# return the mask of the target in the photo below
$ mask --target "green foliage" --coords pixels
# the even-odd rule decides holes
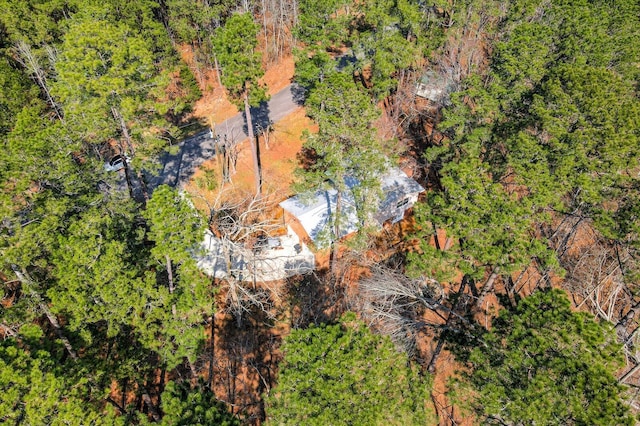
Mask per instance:
[[[465,377],[472,392],[471,406],[486,424],[588,425],[635,424],[621,397],[622,388],[613,376],[623,361],[610,324],[596,322],[588,313],[572,313],[569,300],[561,290],[539,291],[521,300],[514,310],[501,312],[490,330],[479,339],[483,344],[472,349],[466,360],[471,371]]]
[[[373,137],[373,130],[370,123],[379,116],[379,112],[369,97],[357,87],[349,73],[336,73],[331,75],[324,81],[316,86],[315,90],[310,93],[306,103],[308,110],[308,115],[320,125],[320,132],[334,139],[342,141],[346,148],[358,145],[366,146]]]
[[[466,273],[482,278],[486,266],[500,269],[507,274],[527,266],[534,257],[542,260],[550,256],[544,244],[539,243],[534,234],[534,225],[541,217],[527,199],[519,199],[517,195],[507,193],[501,184],[490,180],[487,165],[471,153],[466,159],[446,164],[440,172],[441,182],[446,188],[446,192],[435,192],[428,194],[425,204],[420,204],[416,209],[416,220],[423,226],[423,231],[418,232],[421,247],[425,255],[412,254],[411,259],[415,262],[428,262],[432,257],[426,249],[433,226],[445,230],[459,239],[459,246],[455,248],[459,256],[458,267]],[[425,267],[414,264],[413,269]],[[469,144],[464,148],[470,148]]]
[[[295,60],[295,81],[308,91],[312,91],[318,83],[322,82],[331,74],[337,72],[338,64],[333,51],[343,45],[349,37],[349,29],[351,17],[349,13],[352,1],[336,0],[320,2],[304,0],[299,2],[299,13],[298,24],[294,30],[297,37],[304,43],[305,47],[294,50]]]
[[[151,170],[156,155],[164,149],[171,134],[177,133],[177,129],[165,119],[165,115],[179,115],[186,107],[185,103],[165,91],[172,81],[171,74],[178,73],[180,69],[164,62],[165,69],[159,69],[160,64],[157,41],[148,34],[138,35],[124,22],[112,22],[109,6],[86,7],[70,21],[55,65],[56,79],[51,92],[61,101],[66,121],[74,124],[74,129],[89,143],[100,144],[111,138],[120,138],[127,144],[126,150],[133,159],[133,164],[137,169],[144,163]],[[190,88],[177,85],[188,94]]]
[[[110,384],[142,384],[159,368],[173,368],[187,357],[194,360],[205,338],[201,318],[213,310],[210,284],[197,270],[189,251],[198,245],[202,221],[181,198],[166,197],[170,208],[153,199],[149,208],[165,209],[166,217],[156,211],[149,220],[148,234],[138,206],[116,189],[116,174],[104,172],[102,157],[117,138],[125,139],[123,127],[127,128],[136,152],[135,162],[153,159],[175,129],[164,119],[184,112],[186,98],[197,92],[197,86],[185,65],[179,66],[164,28],[158,19],[160,13],[158,1],[133,2],[116,0],[76,2],[55,0],[15,2],[6,0],[0,3],[0,56],[0,130],[3,148],[0,154],[0,276],[2,280],[0,318],[5,339],[0,347],[0,419],[12,424],[119,424],[105,407]],[[10,45],[21,39],[29,41],[55,101],[60,103],[63,114],[54,114],[20,68],[8,57],[17,58]],[[173,263],[175,292],[167,290],[164,259],[168,255]],[[162,231],[163,221],[174,219],[180,232]],[[122,414],[136,418],[135,408],[122,407]],[[165,90],[172,82],[180,91],[177,97]],[[115,116],[114,109],[124,118],[124,125]]]
[[[192,42],[201,38],[208,20],[213,17],[210,13],[211,8],[204,2],[185,0],[170,0],[166,2],[169,13],[168,19],[170,27],[177,42],[186,43]]]
[[[637,99],[637,70],[631,71],[630,49],[640,54],[637,48],[628,48],[628,42],[638,47],[640,39],[636,18],[598,2],[579,2],[575,3],[524,1],[510,4],[501,23],[494,28],[496,41],[487,75],[473,74],[463,81],[463,91],[454,94],[439,126],[449,138],[427,148],[425,155],[443,190],[427,196],[427,205],[418,209],[420,227],[430,234],[433,226],[444,228],[452,236],[459,239],[458,259],[448,259],[448,264],[482,276],[483,268],[501,267],[503,272],[521,269],[535,258],[543,269],[557,268],[557,261],[536,229],[552,220],[551,211],[563,213],[576,212],[594,219],[603,232],[614,235],[615,218],[626,217],[619,209],[631,198],[637,179],[632,171],[638,160],[638,126],[640,115]],[[437,261],[413,254],[414,269],[432,269]],[[633,235],[632,227],[625,227],[622,238],[626,240]],[[620,7],[637,10],[637,5],[626,4]]]
[[[130,29],[130,35],[144,39],[156,59],[162,68],[169,68],[177,63],[178,57],[172,47],[171,41],[163,24],[159,18],[162,14],[161,3],[156,0],[141,0],[137,1],[119,0],[84,0],[79,12],[85,15],[91,15],[99,21],[107,21],[114,25],[121,25]]]
[[[123,26],[117,26],[93,16],[87,16],[83,18],[77,17],[71,23],[56,64],[57,79],[52,92],[61,100],[66,118],[72,121],[87,140],[94,143],[101,143],[107,138],[116,136],[120,124],[114,121],[112,107],[120,111],[123,101],[136,109],[146,90],[141,90],[142,82],[151,78],[153,73],[153,58],[144,40],[129,37],[129,30]]]
[[[319,50],[315,51],[312,49],[298,49],[294,51],[296,65],[294,78],[297,83],[308,91],[313,91],[318,83],[322,83],[331,73],[336,72],[336,64],[333,58],[327,52]]]
[[[358,215],[361,229],[371,224],[371,214],[377,209],[380,185],[379,178],[386,169],[388,156],[370,123],[379,115],[377,109],[367,94],[359,90],[351,76],[345,73],[334,73],[316,85],[307,100],[307,113],[319,124],[319,133],[312,135],[308,135],[303,148],[315,158],[303,168],[298,169],[297,174],[302,178],[297,188],[301,191],[314,191],[320,188],[332,188],[342,194],[349,190],[348,179],[356,179],[358,184],[352,191],[356,204],[350,207]],[[340,225],[347,217],[349,207],[345,204],[339,208],[332,220]],[[335,240],[335,236],[331,235],[329,239]]]
[[[397,84],[396,75],[400,70],[409,68],[420,60],[425,33],[421,6],[415,2],[405,0],[395,1],[380,0],[363,2],[338,0],[327,2],[304,1],[300,2],[300,15],[296,34],[307,46],[296,56],[296,80],[311,91],[317,80],[321,81],[338,66],[337,61],[332,58],[337,50],[344,46],[351,46],[353,56],[350,59],[361,74],[366,67],[371,69],[371,92],[375,98],[382,99],[394,91]]]
[[[637,70],[631,72],[632,50],[637,58],[640,33],[637,28],[637,19],[627,15],[628,10],[637,10],[637,5],[621,4],[614,9],[600,2],[580,2],[570,5],[557,2],[546,6],[545,16],[536,15],[532,22],[512,21],[513,28],[497,46],[492,72],[498,79],[489,87],[489,95],[500,99],[505,117],[494,128],[499,137],[506,141],[509,169],[517,171],[518,181],[527,187],[533,197],[538,197],[546,203],[556,202],[571,193],[566,210],[582,203],[584,211],[592,214],[604,208],[604,204],[623,195],[615,189],[629,181],[628,171],[637,160],[637,131],[640,115],[637,99]],[[540,5],[533,2],[528,13],[535,15]],[[520,10],[513,8],[514,18],[522,19]]]
[[[180,64],[179,73],[179,79],[181,86],[186,91],[186,97],[182,100],[186,105],[190,105],[202,97],[202,93],[195,78],[193,74],[189,68],[186,64]]]
[[[533,120],[539,124],[544,132],[544,140],[538,140],[543,155],[550,167],[547,173],[551,173],[560,188],[569,188],[579,192],[575,201],[596,205],[609,193],[612,186],[629,179],[618,174],[631,168],[637,161],[639,155],[637,150],[638,136],[634,128],[640,121],[640,109],[631,84],[625,82],[611,71],[587,66],[566,65],[557,67],[542,86],[541,94],[534,96],[530,111]]]
[[[399,70],[408,68],[420,58],[419,44],[421,40],[422,30],[420,19],[421,14],[419,4],[408,1],[375,0],[357,3],[357,18],[353,23],[353,33],[350,39],[354,46],[355,57],[359,59],[357,66],[360,70],[370,65],[372,74],[372,94],[378,99],[382,99],[392,93],[397,84],[396,74]]]
[[[249,103],[255,106],[266,99],[266,89],[257,81],[264,74],[261,61],[261,54],[256,50],[259,27],[249,13],[244,14],[235,14],[228,19],[223,27],[218,28],[213,35],[213,43],[217,58],[223,71],[221,79],[231,98],[239,106],[243,105],[245,92],[249,94]]]
[[[214,24],[219,25],[221,20],[228,17],[235,6],[235,0],[218,0],[214,2],[199,0],[195,1],[191,0],[167,0],[166,4],[168,11],[168,22],[176,41],[183,43],[192,43],[199,45],[206,42],[209,36]]]
[[[106,206],[106,209],[91,209],[71,222],[66,235],[59,235],[59,248],[53,255],[54,274],[57,279],[57,285],[49,290],[48,295],[53,303],[53,310],[65,314],[71,330],[84,330],[83,334],[87,340],[92,340],[86,329],[91,324],[103,322],[107,323],[107,335],[111,337],[118,333],[123,325],[132,323],[132,318],[144,316],[143,308],[148,300],[150,289],[145,287],[141,279],[141,270],[136,264],[136,258],[141,257],[140,236],[136,236],[136,229],[132,229],[133,216],[120,206]]]
[[[142,90],[134,86],[150,79],[153,73],[153,58],[147,41],[131,35],[131,31],[124,23],[113,24],[102,17],[107,10],[96,9],[91,12],[75,16],[66,33],[60,57],[56,67],[60,78],[65,83],[60,87],[61,95],[68,97],[75,91],[88,95],[93,94],[105,97],[113,93],[114,96],[121,96],[133,90]]]
[[[428,407],[429,379],[420,376],[410,365],[406,355],[398,353],[388,338],[372,334],[362,322],[355,320],[353,313],[343,316],[340,324],[315,326],[302,330],[293,330],[285,340],[282,348],[284,355],[277,385],[267,399],[267,412],[273,424],[343,425],[424,424],[435,421]]]
[[[36,349],[30,352],[24,345],[9,338],[0,343],[0,391],[3,395],[0,399],[0,420],[14,424],[45,425],[87,424],[98,425],[111,425],[122,424],[110,410],[106,413],[97,406],[87,400],[87,382],[73,382],[71,376],[47,351]]]
[[[156,260],[155,267],[159,271],[165,270],[167,276],[166,280],[148,272],[146,279],[150,286],[158,281],[169,285],[158,288],[157,302],[166,308],[148,311],[140,325],[141,339],[144,345],[159,352],[162,358],[172,367],[179,363],[185,357],[194,360],[197,352],[204,342],[204,331],[201,325],[203,315],[210,315],[212,311],[212,292],[209,281],[197,268],[192,256],[197,251],[204,234],[203,220],[191,205],[176,191],[163,184],[155,190],[147,205],[144,215],[149,224],[148,238],[155,243],[151,250],[151,256]]]
[[[186,195],[182,195],[175,190],[166,185],[162,185],[155,189],[152,197],[147,204],[144,214],[150,225],[148,238],[156,243],[150,252],[156,259],[164,261],[165,256],[169,256],[173,261],[179,263],[189,259],[194,250],[201,241],[204,230],[203,220],[195,209],[187,202]]]
[[[7,161],[3,163],[3,190],[0,204],[3,208],[4,224],[10,231],[1,233],[4,267],[10,262],[23,266],[46,263],[46,257],[57,245],[57,236],[65,232],[66,222],[74,215],[85,210],[91,204],[100,202],[102,195],[97,189],[96,182],[104,172],[95,170],[100,166],[90,159],[79,163],[71,153],[82,153],[82,146],[70,140],[69,132],[58,122],[51,123],[48,118],[40,116],[44,113],[44,104],[34,103],[34,107],[25,107],[18,115],[14,129],[8,136],[4,149]],[[22,226],[27,223],[31,226]]]
[[[3,137],[12,129],[18,114],[23,107],[31,102],[31,100],[37,97],[37,91],[34,85],[29,82],[25,75],[18,70],[13,62],[6,56],[0,53],[0,137]]]
[[[217,400],[212,391],[201,382],[199,386],[192,388],[185,383],[176,383],[172,381],[167,384],[161,397],[162,403],[162,410],[164,414],[161,425],[176,426],[182,425],[187,426],[239,426],[240,422],[230,414],[224,404]]]
[[[20,40],[26,41],[30,44],[38,46],[48,43],[59,42],[64,30],[64,21],[77,10],[79,1],[75,0],[0,0],[0,24],[6,31],[9,39],[12,44]]]
[[[301,0],[299,3],[299,21],[295,31],[296,35],[300,40],[308,45],[318,45],[324,48],[340,47],[348,37],[348,28],[351,17],[346,11],[348,11],[353,2],[349,0],[332,0],[320,2],[312,0]]]

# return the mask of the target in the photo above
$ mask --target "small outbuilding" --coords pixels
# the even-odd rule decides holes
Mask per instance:
[[[445,105],[449,102],[449,95],[453,90],[454,85],[452,80],[433,71],[426,71],[421,77],[416,84],[415,91],[415,95],[425,99],[434,104]]]

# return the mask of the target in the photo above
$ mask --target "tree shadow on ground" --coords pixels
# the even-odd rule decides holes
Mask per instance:
[[[300,106],[303,106],[305,102],[308,92],[308,90],[302,86],[294,83],[291,87],[291,91],[293,96],[293,99],[296,104]]]
[[[289,298],[289,315],[292,328],[305,328],[313,324],[331,323],[341,316],[345,309],[344,292],[337,289],[330,284],[328,274],[318,274],[314,273],[287,279],[286,292]]]
[[[262,130],[266,129],[272,123],[270,117],[270,110],[268,102],[262,102],[256,107],[250,107],[250,111],[252,122],[253,130],[255,135],[260,134]],[[245,119],[243,126],[243,130],[245,134],[248,134],[248,127],[247,123],[246,116],[243,111],[243,115]]]
[[[194,174],[196,169],[207,159],[213,157],[216,153],[216,145],[214,140],[210,136],[209,130],[205,130],[182,142],[170,152],[165,151],[159,158],[160,167],[156,174],[145,171],[144,173],[150,193],[157,187],[164,184],[174,187],[187,180]]]
[[[317,153],[314,149],[303,146],[300,151],[296,155],[296,159],[299,167],[303,170],[308,171],[316,164],[319,159],[319,155]]]
[[[229,315],[222,321],[216,321],[215,333],[216,341],[213,364],[213,376],[212,387],[218,398],[231,406],[232,412],[242,419],[244,424],[262,424],[266,418],[265,407],[263,397],[275,384],[275,376],[280,357],[278,350],[282,338],[265,313],[258,309],[245,316],[239,327],[237,321]]]

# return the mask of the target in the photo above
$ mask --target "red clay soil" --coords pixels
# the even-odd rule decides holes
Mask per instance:
[[[183,45],[178,47],[181,58],[187,63],[196,78],[202,94],[202,98],[195,103],[194,108],[193,117],[197,118],[203,123],[210,124],[211,120],[217,122],[221,122],[237,114],[238,110],[232,103],[228,101],[224,88],[220,86],[217,75],[215,70],[204,70],[199,68],[195,62],[193,56],[193,48],[188,45]]]
[[[219,399],[229,404],[232,412],[241,416],[247,424],[260,425],[265,415],[265,408],[261,397],[275,385],[277,368],[281,355],[278,349],[280,345],[282,336],[290,332],[283,322],[278,322],[272,327],[266,319],[257,313],[245,317],[239,328],[236,321],[223,313],[217,313],[215,321],[215,356],[213,362],[213,389]],[[209,359],[201,365],[201,371],[208,379]],[[211,345],[210,338],[207,345],[209,357]]]
[[[274,130],[269,137],[269,148],[266,147],[264,136],[260,138],[259,152],[262,167],[263,195],[274,196],[274,202],[280,202],[293,194],[290,188],[294,178],[293,172],[297,165],[297,157],[303,144],[302,137],[303,130],[316,131],[316,126],[306,117],[303,109],[300,108],[274,125]],[[255,193],[254,185],[253,164],[249,142],[246,140],[241,143],[236,167],[237,173],[231,176],[232,183],[225,185],[244,195]],[[220,176],[216,159],[212,158],[204,163],[196,172],[186,190],[193,192],[195,183],[203,176],[206,170],[214,170],[216,176]]]
[[[183,60],[188,64],[195,76],[203,95],[194,105],[193,117],[208,125],[213,121],[219,123],[233,116],[239,112],[238,108],[228,100],[225,89],[220,84],[216,70],[202,70],[197,67],[194,60],[192,46],[182,45],[178,49]],[[294,67],[293,57],[289,55],[269,68],[260,81],[268,87],[268,93],[272,95],[278,92],[292,82]]]
[[[292,54],[283,58],[269,67],[260,81],[267,86],[269,95],[273,95],[283,89],[292,82],[295,69],[295,64]]]
[[[244,413],[249,424],[259,424],[265,413],[259,396],[274,384],[279,358],[278,348],[282,336],[288,334],[288,320],[277,322],[275,327],[269,327],[265,319],[247,319],[241,328],[227,316],[218,312],[215,322],[214,390],[220,399],[229,403],[235,413]],[[273,195],[275,203],[291,195],[290,187],[302,143],[302,130],[318,131],[301,108],[275,125],[275,130],[270,136],[268,150],[262,137],[260,141],[260,152],[263,169],[264,193]],[[367,273],[370,260],[380,261],[399,249],[409,249],[404,238],[413,229],[413,222],[411,218],[393,226],[387,226],[365,256],[355,257],[347,262],[340,275],[339,285],[342,289],[340,299],[322,314],[327,317],[337,315],[345,303],[343,297],[354,290],[363,274]],[[452,406],[447,396],[449,380],[461,367],[447,350],[442,350],[437,362],[432,395],[432,401],[440,419],[440,425],[472,425],[474,418],[464,416],[457,407]],[[228,101],[213,72],[208,72],[201,83],[205,97],[197,104],[194,115],[204,120],[213,119],[219,122],[238,112]],[[236,194],[253,194],[253,168],[248,141],[244,141],[241,147],[237,165],[237,173],[232,178]],[[263,79],[273,94],[289,84],[293,72],[293,61],[290,57],[268,70]],[[489,294],[484,303],[484,312],[477,313],[477,319],[489,328],[491,319],[500,308],[497,298]],[[540,275],[529,267],[520,278],[520,294],[529,294],[540,282]],[[419,345],[419,356],[428,363],[436,345],[434,337],[425,334]],[[380,119],[376,126],[380,134],[389,137],[391,125],[386,116]],[[328,269],[330,251],[326,250],[317,255],[319,269]],[[217,171],[217,163],[212,159],[204,164],[194,175],[195,180],[208,169]],[[201,374],[206,377],[210,362],[206,359],[197,366]],[[446,233],[440,229],[437,234],[439,246],[444,248]],[[292,307],[278,306],[281,315],[289,308],[289,316],[296,310]],[[502,282],[496,281],[496,292],[505,292]],[[183,57],[189,62],[189,49],[182,50]],[[340,251],[348,257],[348,250],[344,248]],[[445,288],[448,294],[456,289]],[[431,244],[436,244],[432,236]]]

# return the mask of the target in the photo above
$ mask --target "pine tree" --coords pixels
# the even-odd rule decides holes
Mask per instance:
[[[303,148],[312,156],[310,163],[296,170],[300,179],[297,189],[301,191],[316,191],[320,189],[334,189],[337,193],[335,211],[332,212],[325,244],[332,243],[334,251],[332,269],[335,272],[339,239],[344,235],[342,229],[354,214],[358,219],[358,228],[363,230],[373,225],[372,216],[379,204],[380,177],[386,169],[388,162],[387,152],[372,127],[372,122],[378,115],[378,111],[368,95],[358,89],[351,76],[346,73],[333,73],[322,82],[317,84],[306,102],[308,115],[318,123],[320,131],[316,134],[308,134]],[[348,192],[354,197],[355,205],[348,205],[345,198]],[[357,185],[349,184],[355,180]]]
[[[226,21],[223,27],[218,28],[213,36],[213,41],[218,60],[222,68],[222,82],[231,98],[239,107],[243,105],[247,127],[247,132],[251,146],[256,194],[262,194],[262,183],[257,143],[254,139],[254,132],[252,119],[249,106],[256,106],[266,99],[266,90],[258,81],[264,73],[262,66],[260,53],[256,51],[259,27],[249,13],[243,14],[235,14]]]
[[[468,395],[461,390],[465,388],[462,382],[458,396],[463,399],[470,396],[470,405],[485,424],[530,424],[553,425],[557,424],[632,425],[634,421],[621,397],[622,388],[613,375],[621,364],[621,355],[610,326],[595,321],[589,314],[571,312],[569,300],[562,291],[555,289],[537,292],[521,300],[515,309],[502,311],[490,330],[475,341],[466,361],[471,372],[463,375],[473,393]]]
[[[410,365],[406,356],[398,352],[388,338],[372,334],[362,322],[356,320],[354,314],[345,314],[339,324],[314,326],[307,329],[293,330],[285,340],[282,349],[284,356],[277,384],[267,399],[267,413],[272,422],[278,424],[340,425],[355,424],[426,424],[434,422],[428,403],[429,379],[420,376]]]
[[[147,313],[143,320],[144,328],[141,332],[143,343],[148,347],[158,351],[163,359],[173,367],[185,357],[191,362],[195,361],[197,350],[204,342],[204,331],[201,325],[202,317],[212,315],[212,291],[209,280],[197,269],[194,258],[204,234],[203,221],[199,214],[179,193],[164,184],[155,190],[147,205],[144,215],[147,219],[150,228],[147,238],[155,243],[151,250],[151,257],[156,262],[152,267],[167,274],[161,278],[148,276],[147,279],[154,283],[166,283],[166,287],[158,288],[160,307]]]
[[[24,326],[20,333],[24,340],[6,339],[0,344],[0,391],[3,395],[0,399],[0,419],[15,424],[49,424],[53,425],[74,424],[113,425],[124,424],[123,419],[116,418],[111,410],[103,411],[101,406],[91,399],[90,385],[84,379],[75,380],[69,370],[47,350],[38,343],[42,336],[42,332],[37,325]]]
[[[172,381],[167,384],[161,398],[162,402],[162,410],[164,414],[161,425],[174,426],[182,425],[187,426],[207,426],[211,425],[228,426],[239,426],[240,422],[228,412],[224,404],[217,400],[214,393],[209,389],[201,385],[192,388],[187,383],[177,383]]]

